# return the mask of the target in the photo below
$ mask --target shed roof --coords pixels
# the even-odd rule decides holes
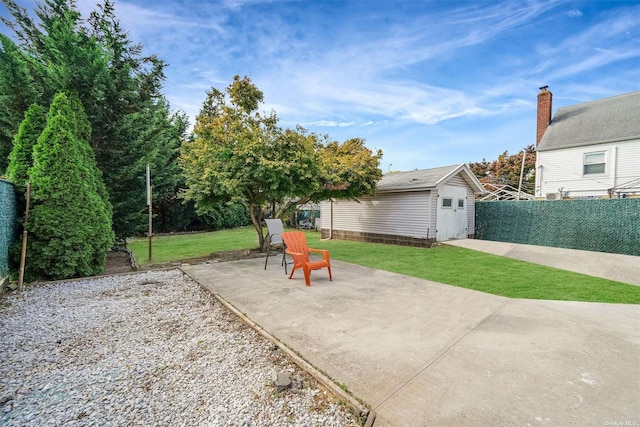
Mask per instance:
[[[385,174],[377,184],[377,192],[384,192],[416,191],[434,189],[440,184],[444,183],[450,178],[460,173],[474,192],[481,193],[485,192],[484,188],[470,170],[467,164],[463,164],[404,172],[394,172]]]
[[[557,111],[545,132],[536,150],[543,151],[636,139],[640,139],[640,91],[629,93],[594,101],[561,108]]]

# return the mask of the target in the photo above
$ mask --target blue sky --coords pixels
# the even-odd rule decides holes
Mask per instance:
[[[132,40],[143,43],[145,53],[154,53],[168,62],[164,92],[174,109],[184,110],[193,120],[212,85],[223,90],[236,74],[249,77],[265,93],[264,111],[275,110],[283,127],[299,125],[340,142],[352,137],[365,137],[368,147],[383,149],[382,170],[411,170],[493,159],[506,150],[512,154],[535,142],[536,98],[539,86],[548,85],[554,96],[552,109],[640,89],[640,1],[401,1],[379,0],[339,1],[264,1],[242,0],[205,1],[187,0],[115,0],[116,12]],[[95,1],[77,0],[78,8],[86,14],[94,8]],[[18,3],[30,8],[34,2],[24,0]]]

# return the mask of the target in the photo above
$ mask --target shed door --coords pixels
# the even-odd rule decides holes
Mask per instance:
[[[437,226],[436,241],[446,241],[452,239],[462,239],[467,237],[467,189],[462,187],[443,185],[438,193]]]

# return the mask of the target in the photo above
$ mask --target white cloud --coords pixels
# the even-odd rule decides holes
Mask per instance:
[[[330,127],[350,127],[358,125],[357,123],[352,121],[350,122],[344,122],[334,121],[322,120],[320,121],[304,123],[300,124],[304,127],[307,126]]]
[[[339,141],[359,135],[385,150],[385,160],[407,170],[412,162],[420,162],[420,168],[460,162],[492,157],[506,150],[516,151],[534,140],[535,131],[517,132],[518,127],[534,126],[535,100],[538,86],[564,84],[562,91],[554,91],[554,100],[563,101],[563,92],[580,99],[615,90],[621,84],[604,76],[593,77],[594,85],[573,83],[575,77],[637,57],[638,47],[637,35],[639,7],[619,7],[596,16],[594,26],[579,18],[581,10],[567,10],[566,3],[544,0],[493,3],[453,2],[405,2],[397,4],[417,13],[402,12],[381,1],[379,8],[365,7],[364,2],[265,2],[250,0],[223,0],[219,2],[189,2],[190,10],[171,2],[132,0],[116,3],[116,12],[135,41],[142,41],[149,52],[156,52],[171,64],[167,71],[168,96],[173,108],[180,108],[194,118],[211,86],[224,90],[235,74],[248,75],[265,94],[264,111],[275,110],[285,127],[300,124],[317,132],[329,131]],[[496,123],[518,119],[515,125],[496,132]],[[633,80],[632,70],[620,74],[621,79]],[[542,31],[543,26],[554,26],[555,32]],[[486,154],[473,155],[480,149]]]
[[[640,48],[637,41],[627,37],[628,31],[636,31],[640,26],[640,7],[636,6],[630,10],[616,15],[567,38],[556,46],[548,46],[539,48],[539,55],[546,59],[535,68],[534,73],[546,73],[549,79],[558,79],[577,75],[610,64],[634,58],[640,58]]]

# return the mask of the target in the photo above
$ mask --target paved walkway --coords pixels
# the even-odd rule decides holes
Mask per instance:
[[[636,256],[587,251],[510,243],[469,239],[450,241],[446,243],[452,245],[494,254],[589,275],[636,285],[640,286],[640,257]]]
[[[602,426],[616,422],[640,422],[640,306],[531,300],[515,300],[332,260],[335,281],[329,282],[326,270],[312,272],[312,287],[306,287],[301,273],[289,281],[275,259],[264,272],[264,259],[184,266],[185,271],[274,336],[298,352],[302,357],[366,402],[377,414],[375,427],[395,426],[580,425]]]

